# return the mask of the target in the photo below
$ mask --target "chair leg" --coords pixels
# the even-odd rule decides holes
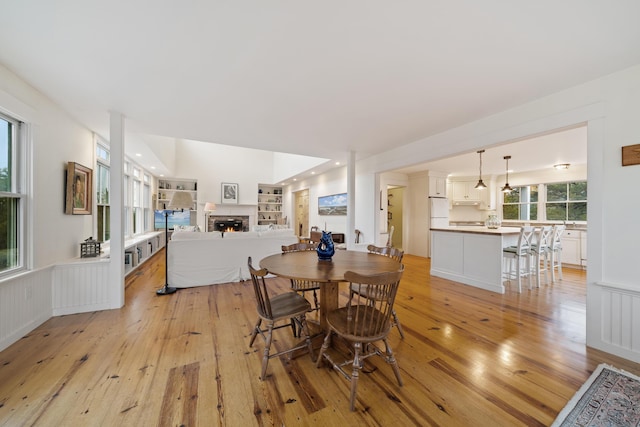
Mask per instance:
[[[315,361],[314,356],[313,350],[313,346],[312,344],[309,330],[305,315],[303,314],[300,319],[301,327],[303,334],[304,332],[305,339],[312,361]]]
[[[264,351],[263,355],[261,375],[259,379],[264,380],[266,377],[266,372],[268,364],[269,358],[270,348],[272,341],[273,324],[271,321],[268,325],[268,327]]]
[[[397,316],[395,309],[393,309],[392,312],[393,319],[394,323],[398,330],[402,339],[406,338],[405,337],[404,334],[403,329]]]
[[[262,320],[261,318],[258,318],[258,320],[255,325],[253,329],[249,345],[251,347],[253,344],[258,333],[259,333]]]
[[[320,308],[318,299],[316,289],[313,289],[313,297],[315,310],[319,310],[319,308]]]
[[[362,367],[360,359],[361,348],[362,344],[359,342],[355,342],[354,347],[353,370],[351,376],[350,406],[350,410],[353,411],[355,410],[355,405],[357,389],[357,385],[359,377],[359,372]]]
[[[329,331],[326,336],[324,340],[319,353],[317,357],[316,363],[316,367],[319,368],[322,366],[324,353],[326,352],[329,347],[331,340],[331,336],[332,332],[330,331]]]
[[[515,274],[517,275],[518,291],[520,293],[522,292],[521,277],[521,264],[520,266],[522,256],[517,256],[516,261],[516,269]]]
[[[557,261],[558,267],[558,272],[559,280],[563,280],[562,271],[562,249],[558,250],[558,257]]]
[[[540,288],[540,252],[536,252],[535,255],[535,261],[534,259],[535,265],[536,285],[537,288]]]
[[[399,367],[397,361],[394,356],[391,348],[389,344],[387,339],[384,339],[383,341],[385,345],[386,356],[386,360],[392,367],[397,380],[399,385],[403,387],[403,382],[401,378],[400,373]]]

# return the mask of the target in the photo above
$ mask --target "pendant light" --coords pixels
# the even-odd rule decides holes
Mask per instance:
[[[476,152],[479,154],[480,163],[479,161],[479,178],[478,182],[475,187],[475,189],[484,189],[487,187],[484,183],[482,179],[482,153],[486,150],[480,150]]]
[[[508,178],[509,168],[508,163],[511,156],[504,156],[504,158],[506,161],[506,173],[505,186],[501,188],[501,191],[505,193],[508,193],[512,191],[513,190],[510,186],[508,182]]]

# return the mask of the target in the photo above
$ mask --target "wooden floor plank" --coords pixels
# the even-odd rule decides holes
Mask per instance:
[[[406,335],[404,340],[392,329],[389,340],[399,363],[405,386],[399,387],[391,369],[382,359],[368,359],[359,382],[356,412],[349,412],[349,383],[329,367],[317,368],[309,355],[303,352],[290,360],[287,355],[270,360],[266,381],[259,380],[263,343],[259,338],[251,349],[248,345],[250,332],[257,318],[251,285],[247,282],[183,289],[172,295],[157,296],[154,291],[164,283],[164,254],[162,250],[126,279],[126,305],[121,309],[52,318],[0,354],[0,425],[207,425],[235,426],[326,425],[548,425],[599,363],[609,363],[640,375],[638,364],[585,347],[586,272],[565,268],[563,281],[516,293],[509,286],[504,296],[428,275],[429,259],[405,255],[405,271],[395,306]],[[275,331],[274,348],[280,350],[298,342],[287,328]],[[275,293],[289,291],[289,280],[267,279]],[[341,290],[341,302],[346,301],[346,290]]]

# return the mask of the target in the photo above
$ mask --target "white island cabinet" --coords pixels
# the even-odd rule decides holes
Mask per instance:
[[[517,227],[501,227],[497,229],[490,229],[482,227],[453,227],[431,228],[431,275],[447,279],[499,293],[505,292],[502,276],[502,252],[504,247],[516,245],[521,229]]]

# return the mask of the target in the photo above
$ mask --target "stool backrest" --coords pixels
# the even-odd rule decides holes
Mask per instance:
[[[553,248],[560,247],[561,245],[561,237],[564,232],[567,226],[560,224],[553,226],[550,246]]]
[[[518,253],[522,253],[530,251],[534,241],[535,228],[531,226],[522,226],[520,234],[518,240]]]
[[[544,226],[538,228],[536,233],[535,246],[541,250],[544,250],[551,247],[553,236],[553,226]]]

